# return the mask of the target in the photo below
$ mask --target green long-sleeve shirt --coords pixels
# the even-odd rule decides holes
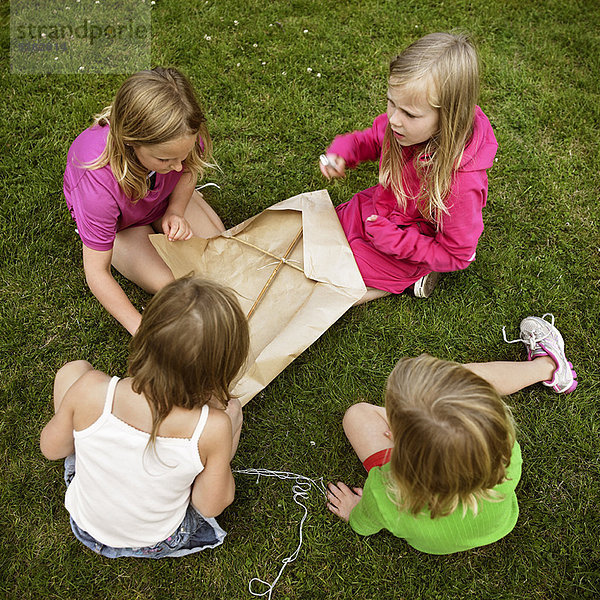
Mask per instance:
[[[504,497],[500,502],[485,501],[480,503],[477,516],[469,509],[463,519],[463,509],[460,504],[451,515],[431,519],[429,511],[424,511],[416,516],[400,511],[388,496],[386,481],[390,465],[372,468],[365,484],[361,500],[351,512],[349,522],[352,528],[361,535],[369,535],[386,528],[396,536],[403,538],[416,549],[431,554],[448,554],[465,550],[495,542],[509,533],[515,526],[518,516],[518,507],[515,489],[521,477],[522,458],[519,444],[515,442],[506,476],[508,480],[493,488]]]

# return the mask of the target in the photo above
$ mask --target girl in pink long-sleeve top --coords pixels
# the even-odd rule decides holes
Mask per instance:
[[[397,294],[414,285],[415,296],[426,297],[431,293],[440,273],[464,269],[474,260],[477,244],[483,229],[482,210],[486,203],[488,183],[486,170],[492,166],[497,148],[497,143],[489,120],[476,104],[479,88],[478,60],[475,49],[464,36],[445,33],[433,33],[415,42],[391,62],[386,112],[375,119],[371,128],[336,137],[321,161],[321,171],[325,177],[344,177],[346,168],[352,168],[362,161],[380,160],[379,184],[356,194],[350,201],[338,206],[337,212],[366,285],[370,288],[363,302],[392,292]]]

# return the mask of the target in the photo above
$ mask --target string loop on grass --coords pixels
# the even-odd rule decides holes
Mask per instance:
[[[282,574],[288,564],[295,561],[299,553],[303,543],[303,526],[308,514],[308,510],[305,504],[300,500],[306,500],[310,491],[313,487],[326,498],[326,489],[322,477],[315,480],[305,476],[294,473],[283,471],[273,471],[266,469],[246,469],[244,470],[233,470],[234,473],[250,475],[256,476],[256,483],[258,483],[261,477],[275,477],[282,480],[291,480],[296,482],[292,485],[293,501],[303,509],[303,515],[299,524],[299,542],[295,551],[289,556],[282,560],[282,565],[274,581],[270,584],[266,581],[257,577],[250,579],[248,586],[249,591],[253,596],[260,597],[266,596],[270,600],[274,589]],[[253,584],[263,584],[267,589],[262,592],[253,591]]]

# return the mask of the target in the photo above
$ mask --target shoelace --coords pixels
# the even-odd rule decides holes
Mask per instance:
[[[542,336],[537,339],[534,335],[530,336],[526,339],[520,337],[516,339],[512,340],[507,339],[506,332],[506,328],[504,325],[502,329],[503,334],[503,338],[505,342],[510,344],[515,343],[521,342],[525,344],[529,347],[531,351],[534,351],[537,344],[547,338],[551,335],[551,331]],[[554,324],[554,315],[551,313],[545,313],[541,318],[546,321],[545,317],[549,316],[551,319],[550,323],[553,328]]]

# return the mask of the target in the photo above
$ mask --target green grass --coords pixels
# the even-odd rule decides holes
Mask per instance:
[[[461,361],[522,358],[522,349],[501,342],[502,324],[515,334],[521,317],[553,311],[581,381],[575,394],[560,397],[540,385],[511,397],[524,457],[524,474],[518,489],[521,514],[514,532],[494,545],[443,558],[421,554],[387,533],[361,538],[327,512],[319,496],[311,495],[301,556],[285,572],[272,597],[284,599],[596,598],[600,593],[599,435],[600,357],[599,98],[600,14],[597,1],[433,0],[322,2],[308,0],[263,2],[230,0],[190,2],[158,0],[152,12],[152,64],[175,65],[189,74],[205,105],[221,171],[210,175],[223,189],[209,192],[209,200],[230,227],[278,201],[304,191],[327,187],[335,204],[377,181],[376,165],[362,165],[344,181],[327,184],[318,173],[317,158],[335,134],[366,126],[384,107],[388,59],[423,33],[458,28],[472,32],[479,45],[483,68],[481,103],[500,141],[477,260],[467,271],[446,276],[431,300],[418,301],[409,296],[387,298],[351,310],[246,407],[242,441],[233,465],[237,468],[261,467],[359,483],[365,478],[340,428],[344,410],[359,398],[378,402],[385,379],[398,357],[424,352]],[[2,3],[2,129],[0,256],[2,394],[0,400],[1,512],[0,597],[19,599],[248,599],[247,581],[255,575],[272,581],[283,558],[296,549],[299,510],[292,501],[290,483],[237,476],[237,500],[219,520],[229,534],[222,548],[183,559],[154,562],[103,559],[84,549],[71,535],[64,506],[61,464],[47,462],[38,451],[39,432],[51,415],[52,375],[65,361],[83,357],[105,372],[124,374],[129,336],[99,305],[84,284],[80,245],[62,198],[62,177],[68,146],[95,113],[109,102],[125,75],[15,75],[9,73],[8,3]],[[138,307],[147,302],[147,295],[123,280],[126,291]]]

